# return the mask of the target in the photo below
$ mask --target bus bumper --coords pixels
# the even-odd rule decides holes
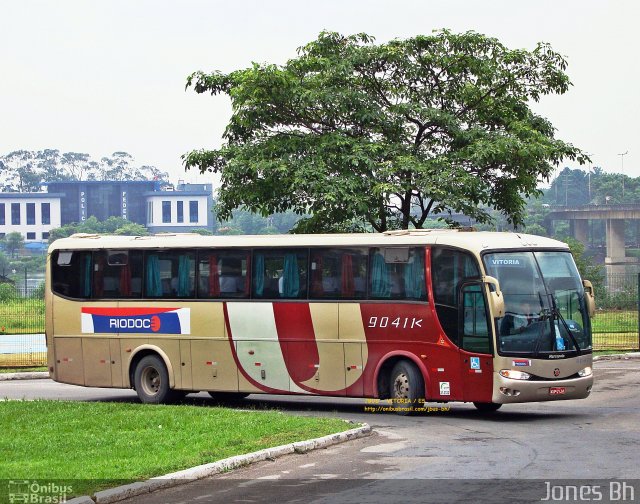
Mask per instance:
[[[583,377],[568,379],[548,381],[522,380],[516,380],[503,377],[497,373],[494,373],[494,385],[492,397],[492,403],[502,404],[575,399],[582,399],[588,397],[591,391],[593,384],[593,375]]]

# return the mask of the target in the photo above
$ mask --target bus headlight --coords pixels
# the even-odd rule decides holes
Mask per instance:
[[[530,374],[525,372],[514,370],[503,369],[498,372],[502,377],[511,379],[520,380],[527,380],[531,378]]]
[[[592,368],[590,367],[585,367],[585,368],[579,371],[578,374],[581,377],[586,377],[592,375]]]

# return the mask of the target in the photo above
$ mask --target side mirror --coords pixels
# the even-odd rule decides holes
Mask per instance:
[[[595,314],[596,310],[595,302],[594,291],[592,284],[589,280],[583,280],[583,285],[585,293],[585,300],[588,313],[591,319]]]
[[[489,286],[489,294],[488,299],[492,316],[495,318],[500,318],[504,316],[505,310],[504,298],[500,289],[499,283],[496,278],[489,276],[484,276],[482,279],[483,283]]]

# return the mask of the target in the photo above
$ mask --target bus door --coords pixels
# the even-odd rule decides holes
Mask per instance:
[[[461,286],[459,299],[460,359],[464,401],[473,402],[491,402],[492,395],[493,365],[491,335],[488,312],[482,282],[466,282]]]

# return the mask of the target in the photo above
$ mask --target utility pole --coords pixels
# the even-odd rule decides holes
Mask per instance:
[[[588,205],[592,204],[591,203],[591,188],[590,181],[591,173],[593,166],[593,165],[592,161],[589,162],[588,173]],[[590,159],[592,155],[593,154],[588,153],[587,155]]]
[[[621,162],[622,182],[622,196],[624,200],[625,185],[624,166],[624,156],[628,155],[628,150],[623,153],[621,153],[617,154],[621,157]]]

